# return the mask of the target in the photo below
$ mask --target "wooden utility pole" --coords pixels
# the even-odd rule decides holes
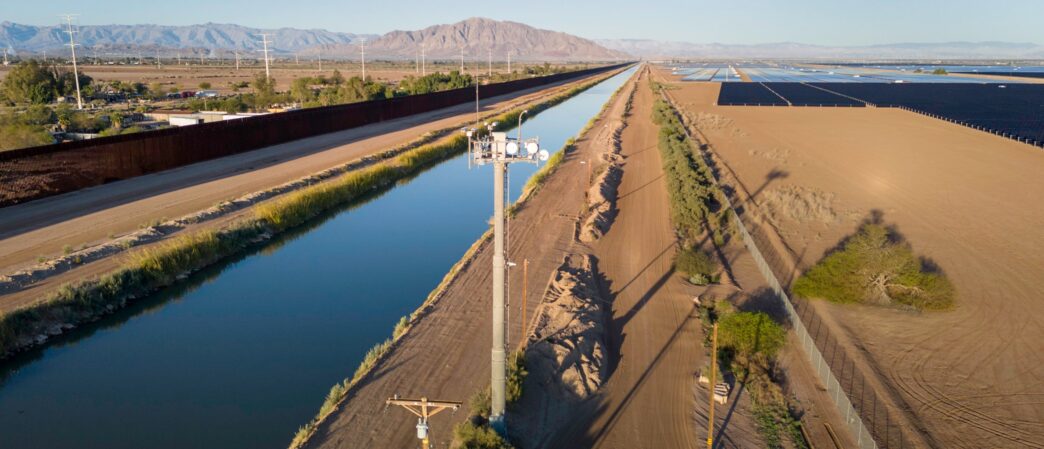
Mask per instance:
[[[710,394],[709,407],[708,430],[707,437],[707,449],[713,449],[714,414],[715,402],[715,395],[714,388],[716,384],[716,375],[717,371],[716,362],[717,333],[718,325],[714,322],[712,333],[712,340],[711,363],[709,381],[709,390]]]
[[[396,405],[401,406],[417,416],[418,416],[417,433],[418,438],[422,440],[422,449],[430,449],[430,443],[428,435],[428,418],[444,410],[449,409],[456,411],[462,404],[461,402],[447,401],[431,401],[426,398],[414,399],[400,399],[397,395],[387,400],[385,405]]]
[[[523,264],[523,276],[522,299],[522,308],[521,312],[522,316],[522,325],[521,329],[523,348],[527,345],[528,339],[526,332],[528,326],[527,317],[527,300],[526,302],[527,295],[528,273],[528,259],[524,259]]]

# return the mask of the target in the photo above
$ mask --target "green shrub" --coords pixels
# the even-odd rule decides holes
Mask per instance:
[[[457,444],[455,447],[463,449],[510,449],[513,447],[492,429],[485,425],[476,425],[470,422],[463,422],[454,427],[454,436]]]
[[[390,347],[392,342],[391,338],[377,344],[366,353],[363,360],[355,372],[352,377],[353,381],[360,379],[372,367],[373,367],[380,358]]]
[[[491,412],[491,400],[489,388],[483,388],[473,394],[469,399],[469,411],[471,416],[477,416],[485,418],[488,418]]]
[[[709,255],[697,248],[683,248],[677,252],[675,260],[675,267],[689,278],[691,282],[697,285],[704,285],[715,280],[715,273],[718,268],[717,264]]]
[[[674,112],[673,108],[663,100],[657,99],[653,109],[653,121],[660,126],[658,146],[661,152],[671,206],[672,221],[686,240],[694,240],[706,230],[721,234],[716,228],[729,223],[727,217],[713,216],[712,210],[718,210],[717,215],[726,214],[726,210],[720,207],[719,197],[720,191],[714,181],[713,175],[703,159],[697,155],[683,125]],[[723,243],[725,239],[718,238]]]
[[[508,363],[506,385],[506,401],[509,405],[519,400],[523,393],[523,386],[525,378],[528,374],[525,365],[525,358],[521,351],[515,353]]]
[[[793,292],[799,296],[824,299],[842,303],[895,303],[909,306],[922,310],[940,310],[952,307],[955,292],[951,283],[942,274],[927,272],[923,261],[916,257],[909,245],[901,241],[887,228],[879,224],[867,223],[845,242],[841,249],[830,254],[801,276],[794,284]]]
[[[771,359],[785,343],[786,333],[785,329],[773,321],[767,314],[760,312],[738,312],[725,315],[719,321],[718,338],[720,347],[733,350],[737,355],[748,358],[758,355]]]
[[[407,330],[410,321],[408,316],[402,316],[396,324],[393,330],[393,339],[398,339]]]

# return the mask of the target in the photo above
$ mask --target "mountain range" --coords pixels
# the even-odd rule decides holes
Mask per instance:
[[[228,53],[234,51],[247,52],[260,51],[263,46],[263,34],[268,34],[269,48],[277,54],[288,54],[323,45],[349,44],[361,38],[374,39],[375,35],[361,35],[321,30],[305,30],[289,28],[271,29],[260,29],[231,24],[206,23],[197,25],[179,26],[144,25],[86,25],[75,27],[77,44],[87,49],[110,54],[132,54],[137,51],[146,50],[167,53],[178,50],[191,50],[186,53]],[[0,47],[5,47],[14,52],[27,52],[59,51],[67,47],[69,37],[63,26],[36,26],[5,22],[0,23]]]
[[[320,54],[325,58],[358,58],[361,40],[365,40],[367,54],[374,59],[415,59],[423,45],[427,57],[431,59],[458,58],[462,47],[467,58],[485,60],[491,50],[496,59],[503,60],[509,51],[515,60],[606,61],[630,57],[623,53],[607,49],[589,40],[564,33],[539,29],[519,23],[481,18],[472,18],[457,23],[433,26],[417,31],[392,31],[382,36],[287,28],[265,30],[237,25],[212,23],[184,26],[135,25],[79,25],[75,40],[87,51],[107,55],[132,56],[142,52],[147,56],[158,54],[168,58],[175,54],[220,56],[227,57],[234,51],[245,53],[261,51],[263,34],[268,34],[269,49],[277,55],[287,56],[295,54],[312,56]],[[27,52],[34,53],[67,51],[68,35],[61,26],[38,26],[1,22],[0,27],[0,48],[7,47],[12,53]]]
[[[520,23],[482,18],[471,18],[452,24],[437,25],[414,31],[394,31],[381,35],[344,33],[317,29],[261,29],[232,24],[210,23],[182,26],[144,25],[86,25],[77,27],[76,39],[85,55],[99,54],[105,56],[161,55],[212,56],[230,57],[234,51],[259,55],[264,34],[274,55],[286,57],[296,54],[311,57],[320,54],[325,58],[357,58],[364,40],[368,59],[415,59],[423,47],[427,59],[457,59],[462,48],[468,60],[484,60],[492,53],[493,59],[504,60],[509,53],[514,60],[605,61],[638,57],[649,59],[688,58],[891,59],[1044,59],[1044,46],[1031,43],[984,42],[907,43],[859,46],[830,46],[787,42],[746,45],[629,39],[590,40],[561,32],[539,29]],[[57,55],[67,51],[67,34],[61,26],[37,26],[5,22],[0,23],[0,47],[14,54],[52,52]]]
[[[633,39],[605,39],[595,41],[608,48],[648,59],[679,58],[772,58],[805,59],[1039,59],[1044,58],[1044,46],[1031,43],[981,42],[905,43],[860,46],[828,46],[786,42],[749,45],[741,45],[714,43],[697,43]]]

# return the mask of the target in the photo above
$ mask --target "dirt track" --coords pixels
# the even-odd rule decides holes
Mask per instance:
[[[135,230],[142,224],[165,218],[173,218],[207,208],[219,202],[274,186],[406,143],[427,132],[460,125],[474,119],[474,107],[469,104],[288,143],[79,191],[0,209],[0,272],[6,273],[36,262],[37,257],[57,255],[65,245],[76,248]],[[511,105],[545,96],[564,87],[552,89],[532,89],[492,99],[484,103],[485,111],[501,110]]]
[[[859,355],[908,410],[911,421],[926,429],[922,445],[932,447],[1044,447],[1044,360],[1039,343],[1044,340],[1044,279],[1039,275],[1044,264],[1044,209],[1038,206],[1043,186],[1044,153],[1029,146],[956,125],[893,109],[863,108],[762,108],[713,106],[718,87],[709,83],[683,83],[673,92],[731,170],[737,174],[744,194],[752,198],[749,207],[765,212],[767,228],[781,235],[792,269],[805,270],[875,210],[882,211],[884,222],[895,225],[917,252],[931,258],[955,283],[958,293],[956,311],[918,314],[890,309],[814,302],[826,322],[835,326],[848,353]]]
[[[703,358],[698,316],[683,283],[673,270],[673,256],[676,243],[669,217],[669,205],[657,141],[657,128],[651,121],[652,92],[643,78],[636,92],[632,112],[622,136],[623,176],[619,189],[619,214],[606,235],[592,246],[607,281],[606,291],[613,300],[609,347],[616,364],[608,381],[596,395],[589,426],[573,426],[574,432],[563,436],[555,447],[567,448],[584,447],[622,448],[655,447],[697,447],[700,441],[694,429],[693,414],[695,398],[688,388]]]

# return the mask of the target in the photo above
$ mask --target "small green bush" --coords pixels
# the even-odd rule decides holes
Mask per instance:
[[[925,263],[916,256],[909,245],[901,241],[887,228],[879,224],[866,223],[845,243],[841,249],[828,255],[799,278],[794,284],[793,292],[799,296],[824,299],[841,303],[895,303],[909,306],[921,310],[940,310],[952,307],[955,292],[949,280],[939,273],[926,272]]]
[[[512,449],[512,446],[492,429],[485,425],[476,425],[470,422],[463,422],[454,427],[454,435],[457,446],[454,446],[461,449]]]
[[[483,388],[473,394],[469,399],[469,411],[471,416],[479,416],[484,418],[488,418],[491,412],[491,400],[489,388]]]
[[[715,273],[718,268],[717,263],[708,255],[697,248],[685,248],[678,251],[676,255],[675,264],[676,269],[685,274],[693,284],[702,285],[716,281]]]
[[[402,316],[396,324],[393,330],[393,339],[397,339],[405,332],[409,325],[409,316]]]
[[[758,354],[770,359],[785,345],[786,331],[782,326],[774,322],[767,314],[760,312],[738,312],[723,316],[719,321],[718,337],[720,347],[733,350],[736,354],[749,359]]]
[[[521,352],[515,352],[508,363],[506,385],[506,401],[509,405],[519,400],[523,393],[523,384],[528,372],[525,366],[525,358]]]

